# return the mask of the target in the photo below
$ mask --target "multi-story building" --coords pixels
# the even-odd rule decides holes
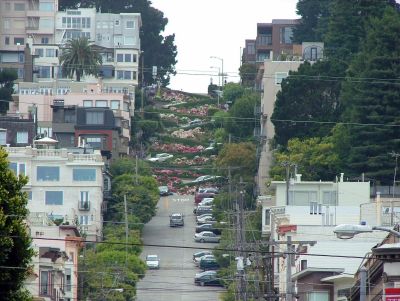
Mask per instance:
[[[26,146],[31,145],[36,134],[36,128],[34,120],[32,115],[28,115],[26,119],[24,119],[19,116],[13,115],[15,116],[0,116],[0,145],[5,146]]]
[[[78,146],[78,137],[82,135],[91,139],[91,143],[100,143],[99,138],[107,140],[105,146],[97,149],[108,152],[107,157],[112,154],[114,159],[121,155],[129,154],[130,128],[130,119],[134,112],[134,106],[132,95],[128,89],[113,89],[100,80],[96,85],[82,82],[72,82],[68,80],[59,80],[54,82],[42,83],[29,83],[23,82],[18,85],[18,101],[12,103],[9,112],[23,117],[30,116],[34,112],[37,122],[37,132],[42,135],[55,138],[60,141],[59,147],[71,147]],[[93,115],[94,110],[99,118],[95,119],[86,116]],[[89,136],[88,134],[97,136]]]
[[[96,241],[102,239],[102,214],[103,192],[103,172],[104,162],[99,151],[92,154],[76,154],[63,149],[42,149],[29,147],[6,147],[11,169],[17,174],[22,174],[28,176],[29,180],[24,189],[28,194],[28,209],[32,212],[45,212],[50,219],[73,225],[78,225],[82,233],[86,235],[88,239]]]
[[[49,220],[45,213],[32,212],[28,218],[27,222],[32,240],[32,246],[36,255],[32,258],[33,268],[25,282],[25,286],[36,300],[35,298],[45,301],[58,300],[72,301],[78,299],[78,257],[83,238],[81,236],[77,226],[64,224],[57,226],[53,221]]]
[[[340,298],[353,285],[354,277],[362,260],[351,256],[363,257],[383,236],[382,231],[344,241],[336,238],[333,231],[335,226],[341,224],[358,224],[362,221],[368,223],[373,222],[371,210],[366,210],[367,214],[363,214],[362,208],[368,204],[375,204],[370,202],[370,182],[346,182],[342,173],[338,182],[308,181],[301,181],[301,175],[297,175],[296,179],[291,180],[289,185],[284,181],[272,181],[271,186],[274,196],[262,198],[262,234],[266,240],[273,240],[280,241],[279,248],[276,252],[287,252],[287,247],[284,243],[289,235],[293,241],[299,242],[293,247],[298,254],[290,265],[285,258],[278,258],[274,260],[275,273],[274,277],[276,286],[280,293],[285,293],[287,284],[285,280],[288,266],[292,271],[291,280],[296,288],[298,299],[303,301],[310,300],[344,300]],[[374,212],[374,216],[382,216],[382,208],[378,206]],[[312,256],[306,254],[330,254],[330,257]],[[350,258],[336,257],[336,255],[345,256]],[[381,218],[382,222],[388,218]]]
[[[257,182],[260,195],[265,194],[266,188],[265,184],[269,177],[269,173],[272,162],[272,153],[270,149],[270,141],[274,138],[275,132],[273,123],[271,121],[271,117],[273,113],[277,94],[281,89],[282,80],[286,78],[291,71],[296,71],[304,61],[314,62],[323,58],[323,43],[316,43],[308,42],[300,45],[300,50],[291,57],[284,61],[267,59],[263,62],[262,73],[261,100],[260,115],[260,142],[258,158],[259,158],[259,165],[257,177]]]
[[[58,0],[5,0],[0,2],[0,69],[4,68],[15,69],[20,80],[26,80],[24,73],[24,66],[26,58],[24,54],[25,47],[29,40],[37,44],[54,44],[54,22],[56,13],[58,9]]]

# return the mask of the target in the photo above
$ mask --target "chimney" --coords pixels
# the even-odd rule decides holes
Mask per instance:
[[[343,182],[344,174],[345,173],[340,173],[340,182]]]
[[[299,182],[297,183],[301,182],[301,178],[302,174],[296,174],[296,182]]]

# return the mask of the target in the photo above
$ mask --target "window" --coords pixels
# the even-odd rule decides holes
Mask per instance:
[[[280,85],[281,84],[283,79],[285,79],[288,75],[288,73],[286,72],[276,72],[275,75],[275,83],[276,85]]]
[[[22,131],[24,132],[17,132],[16,141],[17,144],[27,144],[28,142],[28,132],[26,131]]]
[[[24,45],[24,38],[14,38],[14,45]]]
[[[89,225],[90,223],[89,215],[80,215],[79,218],[79,224],[82,225]]]
[[[50,284],[51,282],[50,280],[51,276],[51,272],[49,271],[40,271],[40,290],[39,294],[42,295],[50,295],[51,293],[51,288]]]
[[[43,57],[44,55],[44,49],[40,48],[36,48],[35,51],[35,55],[37,55],[39,57]]]
[[[65,281],[66,285],[65,290],[68,292],[70,292],[72,287],[71,282],[71,269],[65,269]]]
[[[14,10],[17,11],[25,11],[25,4],[23,3],[14,3]]]
[[[46,191],[45,194],[45,204],[48,205],[63,205],[63,192],[61,191]]]
[[[6,19],[6,21],[5,19],[3,25],[4,23],[3,27],[4,25],[4,29],[9,29],[10,27],[10,20]]]
[[[132,57],[131,54],[125,54],[125,62],[131,62],[132,61]]]
[[[38,66],[38,70],[39,78],[50,78],[51,73],[50,70],[51,72],[50,66]]]
[[[5,45],[9,45],[10,43],[10,37],[5,37]]]
[[[60,167],[54,166],[38,166],[37,169],[37,181],[59,181],[60,175]]]
[[[132,79],[132,73],[134,72],[128,71],[123,71],[119,70],[118,72],[117,70],[117,79],[122,80],[122,79],[126,79],[128,80]]]
[[[56,57],[56,54],[55,49],[46,49],[46,57]]]
[[[336,203],[337,200],[336,195],[336,191],[324,191],[323,194],[323,204],[325,205],[334,206],[338,205]]]
[[[119,20],[115,20],[115,26],[119,26],[120,25],[120,21]]]
[[[259,35],[257,39],[257,44],[260,45],[272,45],[272,35],[268,34],[270,35]]]
[[[135,22],[133,21],[126,21],[126,27],[127,29],[131,29],[135,28]]]
[[[79,207],[81,208],[85,208],[89,209],[89,192],[87,191],[81,191],[80,194],[80,202]]]
[[[284,27],[280,29],[280,40],[281,44],[292,44],[293,28],[294,27]]]
[[[248,56],[249,55],[254,55],[255,53],[255,47],[254,43],[249,43],[246,48]]]
[[[116,110],[120,109],[120,101],[118,100],[111,100],[111,108],[112,110]]]
[[[268,52],[261,52],[257,54],[257,60],[258,62],[262,62],[268,59],[270,59],[270,53]]]
[[[90,146],[94,148],[95,149],[101,149],[102,145],[102,138],[100,137],[88,137],[86,138],[85,138],[87,143],[91,145]]]
[[[106,107],[108,106],[107,101],[108,100],[96,100],[96,107]]]
[[[53,3],[41,3],[43,2],[39,3],[39,10],[42,11],[50,12],[54,11],[54,8]]]
[[[47,37],[42,37],[41,40],[41,44],[48,44],[49,42],[49,38]]]
[[[271,222],[271,214],[270,209],[266,209],[265,212],[265,224],[266,226],[270,226]]]
[[[316,202],[317,200],[317,192],[313,191],[289,191],[289,203],[290,205],[299,206],[309,206],[310,202]]]
[[[74,168],[73,171],[73,181],[95,181],[96,179],[96,169],[90,168]]]
[[[137,62],[137,56],[138,55],[134,54],[132,56],[132,62]]]
[[[123,54],[117,54],[117,62],[123,62],[124,61],[123,58],[124,57]]]
[[[104,122],[104,112],[86,112],[86,124],[90,124],[94,125],[97,124],[103,124]]]
[[[306,296],[307,296],[306,300],[309,301],[329,301],[329,292],[308,292]]]
[[[86,107],[92,107],[93,106],[92,101],[93,100],[83,100],[83,106]]]
[[[18,176],[19,175],[25,175],[25,172],[26,168],[25,167],[25,163],[10,162],[9,164],[9,168]]]
[[[7,143],[7,132],[5,130],[1,130],[0,133],[0,145],[6,145]]]
[[[300,267],[301,271],[305,270],[306,268],[307,270],[307,260],[301,260]]]
[[[123,104],[123,110],[127,112],[129,111],[129,103],[125,102]]]
[[[27,191],[27,193],[28,201],[32,201],[32,191]]]

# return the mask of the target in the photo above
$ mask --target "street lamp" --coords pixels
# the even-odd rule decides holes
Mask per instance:
[[[224,65],[223,60],[224,62],[223,58],[222,58],[215,56],[210,56],[210,58],[217,59],[221,61],[222,69],[221,67],[222,73],[221,71],[222,83],[221,85],[223,88],[224,84]]]
[[[338,238],[343,239],[349,239],[353,238],[357,234],[373,232],[375,230],[389,232],[400,238],[400,232],[396,231],[392,229],[378,226],[359,225],[347,224],[342,224],[335,227],[334,232],[337,236]]]

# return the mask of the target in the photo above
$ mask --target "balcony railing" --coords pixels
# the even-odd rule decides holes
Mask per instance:
[[[78,200],[78,209],[82,211],[89,211],[90,209],[90,201],[84,201]]]

